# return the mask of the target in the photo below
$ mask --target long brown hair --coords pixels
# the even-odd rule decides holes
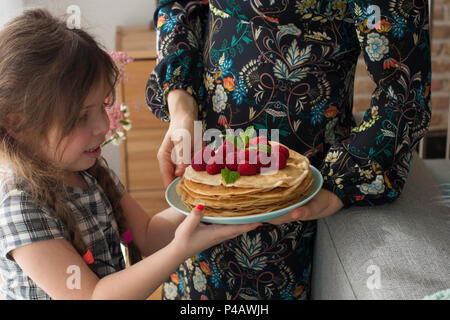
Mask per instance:
[[[13,20],[0,31],[0,150],[1,160],[9,163],[19,178],[26,182],[26,189],[37,203],[46,205],[56,216],[62,220],[70,234],[70,240],[81,256],[88,251],[75,220],[67,203],[67,196],[62,185],[62,172],[57,166],[42,157],[34,147],[46,139],[49,129],[56,123],[62,131],[61,139],[70,134],[77,124],[83,103],[91,89],[100,81],[105,81],[113,93],[119,75],[116,65],[110,57],[89,34],[80,29],[68,29],[64,21],[57,20],[47,10],[35,9],[27,12]],[[124,222],[123,211],[120,205],[120,194],[107,169],[97,160],[93,167],[89,168],[88,172],[95,177],[111,202],[121,235],[124,231]],[[13,137],[12,132],[27,132],[25,143]],[[131,245],[134,252],[136,247]]]

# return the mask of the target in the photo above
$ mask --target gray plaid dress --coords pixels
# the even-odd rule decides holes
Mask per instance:
[[[38,241],[57,239],[69,239],[68,233],[61,220],[55,217],[51,211],[44,207],[39,207],[35,205],[29,195],[17,188],[18,181],[8,170],[0,169],[0,272],[3,282],[0,288],[0,294],[7,299],[21,300],[52,299],[26,275],[10,256],[10,252],[16,248]],[[100,278],[125,268],[125,263],[120,244],[120,238],[116,221],[114,217],[112,207],[105,193],[94,177],[82,170],[82,175],[88,185],[87,189],[64,187],[73,201],[69,204],[76,218],[84,240],[93,255],[96,275]],[[117,176],[110,170],[112,176],[122,195],[125,189]],[[50,255],[42,259],[52,259]]]

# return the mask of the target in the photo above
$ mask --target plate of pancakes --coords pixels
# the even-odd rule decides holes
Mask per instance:
[[[165,194],[166,200],[170,206],[183,214],[188,215],[193,208],[200,204],[204,206],[204,213],[203,222],[221,224],[240,224],[266,221],[286,214],[296,208],[306,204],[315,196],[322,187],[323,179],[320,171],[310,164],[308,158],[288,148],[290,155],[284,168],[276,170],[264,170],[258,174],[250,176],[241,176],[235,181],[231,183],[226,183],[220,174],[211,175],[204,171],[195,171],[191,165],[187,167],[182,177],[176,178],[168,187]]]

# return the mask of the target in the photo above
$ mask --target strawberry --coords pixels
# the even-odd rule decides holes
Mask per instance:
[[[257,166],[246,162],[244,163],[240,163],[238,166],[238,173],[242,176],[249,176],[256,175],[258,171],[258,170]]]
[[[232,171],[237,171],[238,167],[238,154],[235,152],[231,152],[227,154],[226,157],[225,163],[227,168]]]
[[[214,156],[215,157],[211,157],[206,166],[206,170],[208,174],[213,175],[220,173],[222,169],[225,169],[225,165],[222,160]]]
[[[206,166],[211,157],[215,156],[214,150],[213,150],[207,146],[206,146],[196,153],[192,159],[191,164],[192,168],[197,171],[204,171],[206,170]]]

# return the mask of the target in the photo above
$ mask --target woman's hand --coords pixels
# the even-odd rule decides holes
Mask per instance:
[[[277,225],[292,222],[298,220],[306,221],[307,220],[313,220],[330,216],[340,210],[343,206],[342,201],[333,193],[325,189],[321,189],[314,198],[310,200],[307,204],[301,207],[295,209],[289,213],[266,222]]]
[[[167,99],[171,122],[168,130],[158,151],[157,157],[165,189],[178,176],[182,176],[186,168],[190,164],[191,158],[190,156],[193,149],[194,129],[194,122],[198,117],[198,107],[193,97],[185,91],[180,89],[176,89],[169,92]],[[183,152],[185,148],[190,148],[189,152]]]
[[[203,211],[197,205],[179,226],[175,232],[174,238],[171,244],[174,245],[177,250],[184,253],[186,259],[193,256],[199,252],[227,240],[252,230],[262,225],[262,223],[244,224],[220,225],[216,224],[206,225],[200,223],[203,215]]]

